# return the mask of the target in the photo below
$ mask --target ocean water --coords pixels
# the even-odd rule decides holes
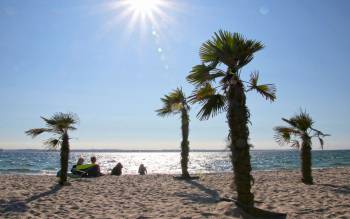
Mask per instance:
[[[159,173],[176,174],[181,173],[180,160],[180,152],[111,152],[85,151],[83,152],[70,152],[69,170],[73,164],[74,165],[80,156],[84,158],[85,162],[89,162],[92,155],[96,156],[97,160],[101,167],[102,172],[107,173],[120,161],[123,165],[123,174],[137,174],[138,166],[142,163],[147,167],[148,173]],[[59,159],[59,151],[42,151],[20,150],[5,150],[0,152],[0,174],[56,174],[60,166]],[[252,159],[251,159],[253,170],[296,169],[300,167],[299,152],[295,150],[252,150],[251,153]],[[231,171],[232,168],[228,151],[222,151],[218,152],[190,152],[189,173],[203,173]],[[335,150],[325,151],[313,151],[313,168],[339,167],[350,166],[350,150]]]

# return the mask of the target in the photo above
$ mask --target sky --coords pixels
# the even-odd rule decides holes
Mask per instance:
[[[156,5],[136,5],[128,0],[51,0],[0,0],[0,148],[10,149],[27,148],[44,148],[42,143],[49,135],[32,139],[24,134],[25,130],[44,126],[40,116],[49,117],[57,112],[74,112],[81,118],[76,131],[71,133],[71,148],[76,149],[178,149],[181,141],[180,120],[178,116],[159,118],[154,111],[161,107],[160,97],[177,87],[181,87],[189,95],[193,87],[185,79],[192,67],[200,63],[199,50],[201,44],[211,38],[214,32],[220,29],[242,33],[246,38],[260,40],[265,46],[242,71],[243,78],[247,78],[252,71],[259,70],[262,83],[275,83],[277,90],[277,100],[273,104],[256,93],[247,93],[247,104],[251,112],[250,139],[255,149],[289,149],[289,146],[279,146],[274,140],[273,126],[282,125],[281,118],[291,116],[303,109],[307,110],[316,122],[315,127],[332,135],[325,139],[325,149],[350,149],[349,85],[350,77],[350,31],[348,27],[350,19],[350,2],[346,0],[323,1],[313,0],[296,1],[290,0],[223,0],[219,1],[203,0],[152,0]],[[190,147],[194,149],[225,149],[228,130],[225,113],[207,121],[199,121],[196,116],[200,106],[192,106],[190,116]],[[314,149],[320,149],[315,140]]]

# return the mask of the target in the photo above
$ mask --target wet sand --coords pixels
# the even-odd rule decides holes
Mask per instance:
[[[220,201],[220,198],[235,198],[236,194],[231,189],[232,173],[217,173],[215,174],[202,174],[198,180],[184,181],[174,179],[172,175],[154,175],[138,176],[134,175],[112,176],[107,176],[91,179],[70,179],[71,186],[57,187],[57,177],[51,176],[0,175],[0,218],[238,218],[242,217],[232,202]],[[300,183],[300,173],[296,171],[259,171],[253,172],[255,183],[253,187],[257,207],[274,212],[286,213],[288,218],[350,218],[350,167],[313,170],[315,185],[308,186]]]

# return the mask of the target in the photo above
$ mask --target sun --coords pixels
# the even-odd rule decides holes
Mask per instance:
[[[119,19],[127,22],[129,27],[133,27],[137,25],[137,24],[141,24],[141,26],[149,25],[153,27],[156,27],[160,25],[159,22],[165,23],[169,22],[170,18],[166,10],[174,7],[173,0],[115,0],[110,6],[111,9],[116,11]]]
[[[153,12],[157,11],[160,6],[161,6],[162,2],[161,0],[125,0],[125,4],[129,6],[131,11],[133,11],[136,13],[142,14],[144,15],[146,14],[151,15]]]

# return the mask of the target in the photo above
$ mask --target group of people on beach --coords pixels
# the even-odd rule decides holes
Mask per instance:
[[[100,167],[96,162],[97,160],[95,156],[90,157],[91,163],[87,164],[84,164],[84,158],[80,157],[77,162],[77,164],[72,167],[71,171],[73,175],[84,177],[97,177],[105,175],[101,171]],[[109,174],[118,176],[122,175],[122,170],[123,166],[119,161]],[[141,163],[138,170],[138,174],[143,175],[147,174],[147,170],[145,166]]]

